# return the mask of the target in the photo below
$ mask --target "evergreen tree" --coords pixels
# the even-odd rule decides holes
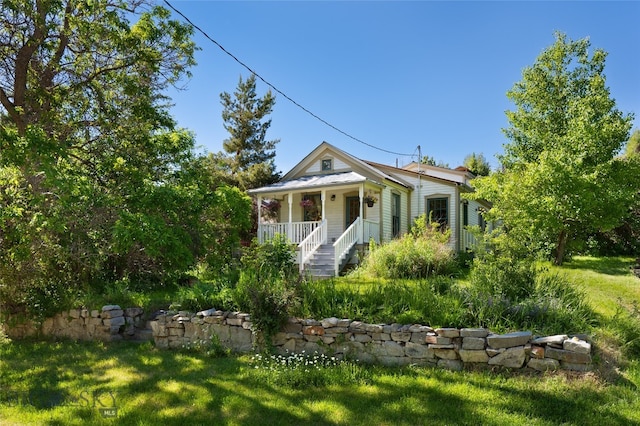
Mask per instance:
[[[482,153],[479,154],[473,153],[465,157],[463,164],[468,169],[477,176],[487,176],[490,174],[491,168],[488,162]]]
[[[237,89],[232,95],[224,91],[220,96],[221,102],[224,108],[222,114],[225,129],[229,132],[230,137],[224,141],[223,145],[229,170],[237,186],[243,190],[254,188],[274,183],[280,178],[280,174],[276,172],[274,160],[276,154],[275,148],[279,140],[266,140],[266,134],[271,124],[271,119],[264,119],[270,114],[275,103],[275,99],[270,90],[260,99],[256,93],[256,79],[254,74],[245,80],[240,77]]]

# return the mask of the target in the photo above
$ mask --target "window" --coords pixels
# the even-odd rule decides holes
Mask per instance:
[[[469,217],[468,212],[468,202],[463,202],[463,226],[468,226]]]
[[[478,222],[480,229],[484,232],[486,228],[486,223],[483,216],[481,212],[479,213],[478,214]]]
[[[442,230],[449,225],[448,216],[448,198],[444,197],[440,198],[427,198],[427,216],[432,222],[436,222],[440,223]]]
[[[303,221],[317,221],[322,220],[322,207],[321,194],[317,194],[312,194],[304,195],[302,200],[300,204],[302,208],[303,212]]]
[[[324,159],[322,160],[321,161],[321,170],[324,171],[331,171],[332,169],[332,159]]]
[[[392,227],[392,233],[394,238],[400,235],[400,195],[392,192],[391,201]]]

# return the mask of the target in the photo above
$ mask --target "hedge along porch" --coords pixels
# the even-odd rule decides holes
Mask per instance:
[[[372,240],[378,243],[388,241],[407,232],[414,219],[425,213],[451,231],[450,247],[455,250],[467,250],[474,242],[465,227],[469,225],[484,225],[480,213],[486,207],[486,203],[464,200],[461,195],[472,190],[468,183],[474,176],[465,169],[455,170],[412,163],[403,168],[394,167],[361,160],[323,141],[276,184],[248,191],[257,198],[258,212],[258,240],[263,243],[278,234],[286,235],[290,242],[297,245],[297,261],[301,270],[319,278],[338,275],[347,263],[354,258],[357,248],[367,244]]]

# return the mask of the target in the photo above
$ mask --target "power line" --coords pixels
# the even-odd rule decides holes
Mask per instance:
[[[296,106],[322,123],[347,137],[355,141],[374,149],[387,153],[395,155],[412,157],[413,155],[395,152],[375,146],[349,134],[320,117],[293,99],[266,80],[259,74],[230,52],[203,30],[195,24],[186,16],[172,5],[168,0],[163,0],[166,5],[178,14],[195,29],[217,46],[227,55],[258,78],[264,83],[276,92],[288,100]]]

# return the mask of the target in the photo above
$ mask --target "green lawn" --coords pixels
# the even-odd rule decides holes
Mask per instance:
[[[633,258],[627,257],[621,257],[599,258],[583,256],[575,256],[571,261],[566,263],[561,267],[550,266],[551,271],[566,275],[572,282],[582,287],[586,290],[589,301],[595,311],[605,317],[610,317],[614,315],[621,301],[625,303],[640,303],[640,280],[631,273],[630,268],[635,262]]]
[[[277,424],[413,425],[417,424],[552,425],[621,425],[640,424],[640,360],[615,358],[596,341],[596,370],[586,375],[560,372],[551,374],[475,371],[451,372],[428,368],[389,369],[378,367],[358,367],[362,372],[352,378],[336,370],[343,377],[321,383],[289,380],[284,372],[256,369],[250,356],[213,358],[201,353],[157,350],[150,344],[115,343],[23,342],[0,343],[0,425],[46,424],[50,425],[97,424],[140,425],[226,424],[233,425]],[[581,280],[589,298],[605,320],[613,317],[618,296],[628,304],[638,300],[639,280],[628,273],[628,259],[575,258],[559,270]],[[103,418],[100,409],[117,408],[116,418]],[[327,378],[335,377],[334,369],[321,372]]]

